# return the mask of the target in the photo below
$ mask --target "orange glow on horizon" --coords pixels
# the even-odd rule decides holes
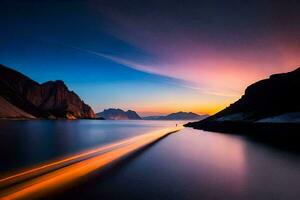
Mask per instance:
[[[187,112],[193,112],[200,115],[206,115],[204,114],[212,115],[220,111],[228,106],[233,102],[231,101],[225,101],[227,102],[217,104],[217,103],[212,102],[210,105],[210,103],[206,103],[201,105],[196,104],[198,103],[193,103],[181,105],[172,105],[164,106],[156,105],[158,106],[152,105],[146,108],[137,108],[137,114],[138,112],[141,116],[162,115],[167,115],[173,113],[180,112],[178,111]],[[158,110],[158,112],[152,112],[156,110]],[[234,101],[239,98],[236,98],[232,101]]]

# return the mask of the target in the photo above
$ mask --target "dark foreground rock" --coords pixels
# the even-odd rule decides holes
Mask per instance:
[[[266,79],[253,84],[247,88],[244,95],[236,102],[216,114],[201,121],[189,123],[184,126],[191,127],[208,131],[239,134],[245,135],[253,139],[279,145],[283,145],[290,148],[300,149],[300,100],[299,90],[300,88],[300,67],[292,72],[272,75],[269,79]]]
[[[280,121],[280,116],[289,114],[293,116],[296,113],[300,113],[300,93],[299,95],[300,87],[300,68],[299,68],[291,72],[279,74],[272,75],[267,79],[259,81],[251,85],[245,90],[245,94],[237,101],[225,109],[207,119],[209,121],[263,121],[267,119],[271,120],[270,118],[278,116],[276,121]]]
[[[255,123],[259,122],[290,123],[300,123],[300,97],[299,93],[300,85],[300,68],[299,68],[291,72],[280,74],[271,75],[270,78],[259,81],[251,85],[245,90],[245,94],[237,101],[218,113],[207,118],[197,123],[193,123],[193,127],[202,127],[205,123],[207,127],[210,122],[221,122],[242,122]]]
[[[209,121],[205,122],[194,122],[188,123],[183,126],[188,127],[192,127],[197,129],[201,129],[207,131],[221,132],[226,133],[230,133],[241,134],[241,133],[249,135],[252,134],[271,134],[269,135],[276,134],[281,134],[285,135],[290,133],[294,134],[297,133],[300,137],[300,123],[263,123],[241,122],[232,122],[228,121],[224,122],[212,121]]]
[[[186,127],[192,127],[196,129],[200,129],[206,131],[234,134],[242,135],[246,137],[251,140],[259,142],[280,148],[286,150],[290,150],[295,152],[300,153],[300,123],[263,123],[241,122],[229,122],[208,121],[204,122],[193,122],[183,125]]]

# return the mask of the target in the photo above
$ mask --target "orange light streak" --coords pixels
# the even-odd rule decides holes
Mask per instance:
[[[72,163],[75,162],[85,159],[96,154],[99,154],[119,146],[128,144],[137,140],[143,137],[145,135],[140,135],[142,136],[138,136],[131,138],[123,140],[94,149],[83,152],[63,159],[51,162],[52,163],[46,163],[39,166],[37,166],[31,169],[25,170],[19,173],[0,179],[0,186],[2,187],[13,183],[18,182],[31,177],[34,176],[54,170],[54,169],[62,167]]]
[[[104,147],[85,152],[84,155],[90,155],[87,153],[96,152],[100,149],[102,153],[94,155],[90,158],[68,165],[32,179],[9,188],[0,195],[1,199],[5,200],[12,199],[16,199],[35,198],[49,192],[61,187],[62,186],[72,182],[89,173],[95,170],[100,169],[121,158],[147,145],[156,141],[169,134],[179,131],[182,127],[173,128],[168,128],[146,134],[108,145]],[[38,167],[9,177],[1,180],[7,180],[29,175],[33,173],[34,174],[40,170],[52,167],[65,162],[79,158],[83,154],[79,154],[74,156]],[[103,149],[110,150],[103,153]]]

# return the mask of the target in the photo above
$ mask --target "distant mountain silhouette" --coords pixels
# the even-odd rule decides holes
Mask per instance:
[[[126,111],[126,112],[121,109],[117,109],[111,108],[110,109],[106,109],[103,111],[96,114],[98,116],[96,117],[101,117],[108,120],[138,120],[142,118],[134,111],[130,110]]]
[[[277,123],[300,123],[300,97],[299,93],[300,85],[300,68],[299,68],[291,72],[272,75],[267,79],[259,81],[251,85],[245,90],[245,94],[237,101],[218,113],[206,119],[199,122],[191,123],[186,126],[209,129],[210,125],[212,127],[222,126],[224,130],[226,124],[233,126],[238,123],[247,124]]]
[[[172,113],[168,115],[164,116],[153,116],[143,117],[144,120],[200,120],[204,119],[208,117],[208,115],[199,115],[195,113],[191,112],[179,112],[175,113]]]
[[[79,98],[77,94],[72,91],[69,91],[63,81],[50,81],[40,84],[32,80],[26,76],[14,70],[0,64],[0,118],[63,118],[67,119],[88,118],[95,118],[95,115],[92,109]]]

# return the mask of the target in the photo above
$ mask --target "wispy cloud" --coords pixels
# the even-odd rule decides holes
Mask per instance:
[[[190,85],[183,85],[183,87],[184,87],[195,90],[199,91],[203,94],[213,95],[214,96],[231,97],[236,98],[240,96],[240,93],[238,92],[230,92],[224,93],[226,92],[221,92],[205,89],[204,88]]]
[[[142,64],[135,61],[123,58],[119,56],[116,56],[111,54],[98,52],[87,49],[82,48],[73,46],[68,46],[70,47],[77,50],[85,52],[89,54],[95,55],[106,59],[122,65],[136,70],[149,73],[158,75],[162,75],[156,68],[146,64]]]
[[[103,58],[130,68],[140,71],[144,72],[161,76],[172,79],[174,81],[170,81],[164,82],[167,84],[174,85],[182,87],[189,89],[195,90],[199,93],[216,96],[229,97],[236,98],[240,96],[240,92],[218,91],[214,89],[206,88],[197,86],[197,83],[189,80],[181,79],[175,76],[169,75],[157,69],[160,69],[156,66],[145,64],[140,63],[134,60],[122,58],[123,57],[112,55],[113,54],[104,53],[87,49],[79,47],[67,45],[70,47],[77,50]]]
[[[185,85],[190,88],[210,95],[234,97],[241,95],[247,86],[254,82],[267,77],[271,74],[292,70],[296,68],[300,61],[298,54],[299,50],[299,41],[295,34],[299,34],[300,29],[295,23],[297,10],[289,5],[291,13],[280,14],[280,19],[284,18],[291,23],[286,25],[289,31],[282,32],[280,21],[274,21],[272,15],[279,18],[277,9],[270,9],[269,5],[262,3],[270,12],[266,17],[265,13],[256,13],[261,11],[253,10],[248,6],[238,3],[239,10],[244,13],[244,20],[240,19],[240,13],[232,12],[227,6],[231,4],[220,5],[197,3],[173,4],[171,10],[169,4],[163,1],[159,1],[146,3],[141,1],[134,4],[120,3],[114,4],[112,0],[100,4],[94,3],[93,7],[110,21],[111,26],[106,31],[123,41],[159,58],[162,65],[143,64],[139,62],[112,57],[116,61],[136,69],[195,83]],[[263,18],[252,18],[254,12]],[[269,26],[264,26],[271,23],[275,27]]]

